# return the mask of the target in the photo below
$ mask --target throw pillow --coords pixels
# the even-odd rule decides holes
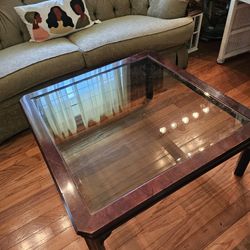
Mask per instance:
[[[22,20],[26,25],[31,37],[31,41],[40,42],[54,38],[64,36],[79,30],[87,28],[93,25],[94,23],[90,18],[88,11],[85,4],[84,0],[51,0],[49,1],[42,2],[35,4],[27,5],[15,7],[16,11]]]

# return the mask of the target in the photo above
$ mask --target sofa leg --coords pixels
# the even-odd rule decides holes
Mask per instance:
[[[179,67],[184,69],[187,68],[188,62],[188,52],[186,47],[184,46],[180,48],[179,48],[176,53],[176,65]]]

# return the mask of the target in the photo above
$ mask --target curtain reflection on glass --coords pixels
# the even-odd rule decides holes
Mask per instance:
[[[110,117],[122,111],[128,105],[128,96],[129,76],[127,66],[122,66],[113,70],[109,70],[114,66],[111,64],[79,76],[74,77],[70,79],[49,87],[44,90],[41,90],[41,96],[35,100],[42,117],[52,130],[53,134],[61,138],[67,137],[71,134],[75,134],[77,131],[77,122],[76,118],[81,119],[81,123],[86,128],[90,127],[90,122],[99,123],[102,117]],[[52,92],[45,94],[48,90]],[[54,91],[53,89],[58,89]]]

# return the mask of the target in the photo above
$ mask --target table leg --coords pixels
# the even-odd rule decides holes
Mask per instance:
[[[240,177],[243,176],[244,173],[249,163],[250,159],[250,147],[249,147],[245,149],[241,154],[238,161],[237,166],[234,173],[235,175]]]
[[[146,64],[146,87],[145,85],[146,89],[146,98],[149,99],[153,99],[153,87],[152,74],[151,76],[152,72],[152,64],[151,66],[149,62],[147,63]]]
[[[85,238],[85,240],[89,249],[90,250],[105,250],[104,241],[98,240],[100,239],[95,239]]]
[[[104,250],[106,249],[104,245],[104,241],[111,235],[111,232],[110,232],[108,233],[107,233],[97,238],[90,238],[86,237],[84,238],[86,242],[89,249],[90,250]]]

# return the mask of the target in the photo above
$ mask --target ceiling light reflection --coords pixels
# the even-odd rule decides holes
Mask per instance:
[[[74,189],[74,187],[72,183],[68,182],[67,185],[66,189],[68,190],[66,191],[73,193]]]
[[[193,118],[197,119],[199,117],[199,113],[197,112],[193,112],[192,114]]]
[[[184,117],[183,116],[182,121],[184,124],[188,124],[189,122],[189,118],[188,117]]]
[[[161,134],[165,134],[167,130],[166,127],[161,127],[159,130]]]
[[[207,114],[208,112],[209,114],[210,108],[208,107],[206,107],[202,109],[203,112]]]
[[[172,129],[176,129],[177,127],[177,123],[176,122],[172,122],[174,123],[170,123],[172,124],[170,125]]]

